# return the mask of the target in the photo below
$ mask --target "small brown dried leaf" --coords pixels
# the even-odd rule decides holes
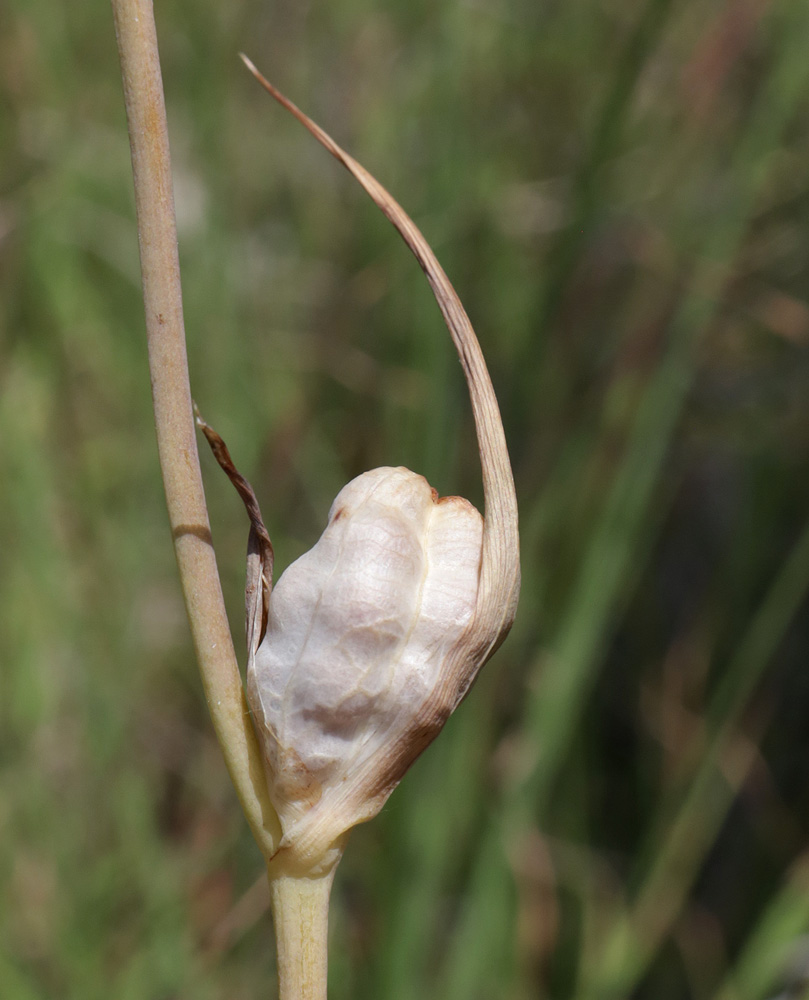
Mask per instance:
[[[266,630],[269,600],[272,586],[274,559],[273,547],[261,514],[260,508],[253,488],[246,478],[237,470],[223,439],[201,416],[198,409],[194,403],[196,423],[205,436],[217,461],[239,494],[245,506],[251,525],[248,539],[245,595],[246,631],[248,666],[252,661]]]

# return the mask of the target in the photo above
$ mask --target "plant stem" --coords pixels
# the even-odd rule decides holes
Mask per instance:
[[[329,897],[334,876],[333,868],[328,874],[316,878],[282,875],[270,878],[271,902],[276,938],[280,1000],[327,1000],[327,950]]]
[[[159,457],[182,587],[207,702],[226,763],[252,831],[265,856],[271,857],[278,840],[278,822],[268,797],[260,753],[248,711],[223,600],[212,543],[196,444],[186,352],[167,125],[152,0],[111,0],[123,80],[132,157],[148,347]]]

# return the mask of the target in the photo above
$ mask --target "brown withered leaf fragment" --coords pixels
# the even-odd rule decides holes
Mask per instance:
[[[269,600],[272,584],[274,553],[271,541],[262,517],[256,495],[249,481],[237,470],[223,439],[201,416],[198,409],[194,403],[196,423],[205,436],[217,461],[230,480],[244,503],[251,525],[248,540],[245,594],[245,621],[248,662],[252,660],[266,630]]]

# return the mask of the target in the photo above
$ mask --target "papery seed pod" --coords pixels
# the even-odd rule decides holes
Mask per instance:
[[[475,419],[483,474],[485,521],[469,502],[459,497],[438,498],[425,479],[404,468],[381,468],[365,473],[344,487],[331,508],[327,527],[317,544],[284,572],[271,594],[272,549],[249,484],[236,472],[221,440],[200,420],[218,458],[243,496],[251,519],[247,589],[248,699],[264,753],[269,791],[283,830],[276,863],[300,872],[326,870],[340,857],[343,836],[351,827],[375,815],[412,762],[439,731],[512,624],[520,585],[516,497],[499,411],[481,350],[461,303],[422,235],[397,203],[357,162],[273,87],[242,57],[255,76],[357,179],[398,230],[426,273],[461,359]]]
[[[412,759],[414,719],[424,731],[439,730],[449,708],[440,694],[443,664],[472,621],[477,597],[483,527],[481,516],[469,502],[456,496],[440,499],[424,478],[404,469],[381,468],[365,473],[344,487],[331,508],[328,525],[317,544],[285,571],[271,595],[267,630],[248,672],[248,698],[263,741],[270,778],[270,792],[284,831],[282,847],[288,844],[308,855],[326,846],[344,831],[375,814]]]

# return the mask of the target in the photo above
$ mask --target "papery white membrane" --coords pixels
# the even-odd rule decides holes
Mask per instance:
[[[267,760],[271,798],[286,834],[312,807],[332,794],[345,800],[345,786],[357,766],[404,731],[434,691],[446,653],[455,645],[472,617],[477,597],[483,522],[479,512],[459,496],[440,499],[424,478],[403,468],[379,468],[363,474],[343,488],[331,508],[328,525],[316,545],[283,572],[270,597],[267,631],[248,673],[248,697],[261,734]],[[344,830],[368,816],[345,817]]]

